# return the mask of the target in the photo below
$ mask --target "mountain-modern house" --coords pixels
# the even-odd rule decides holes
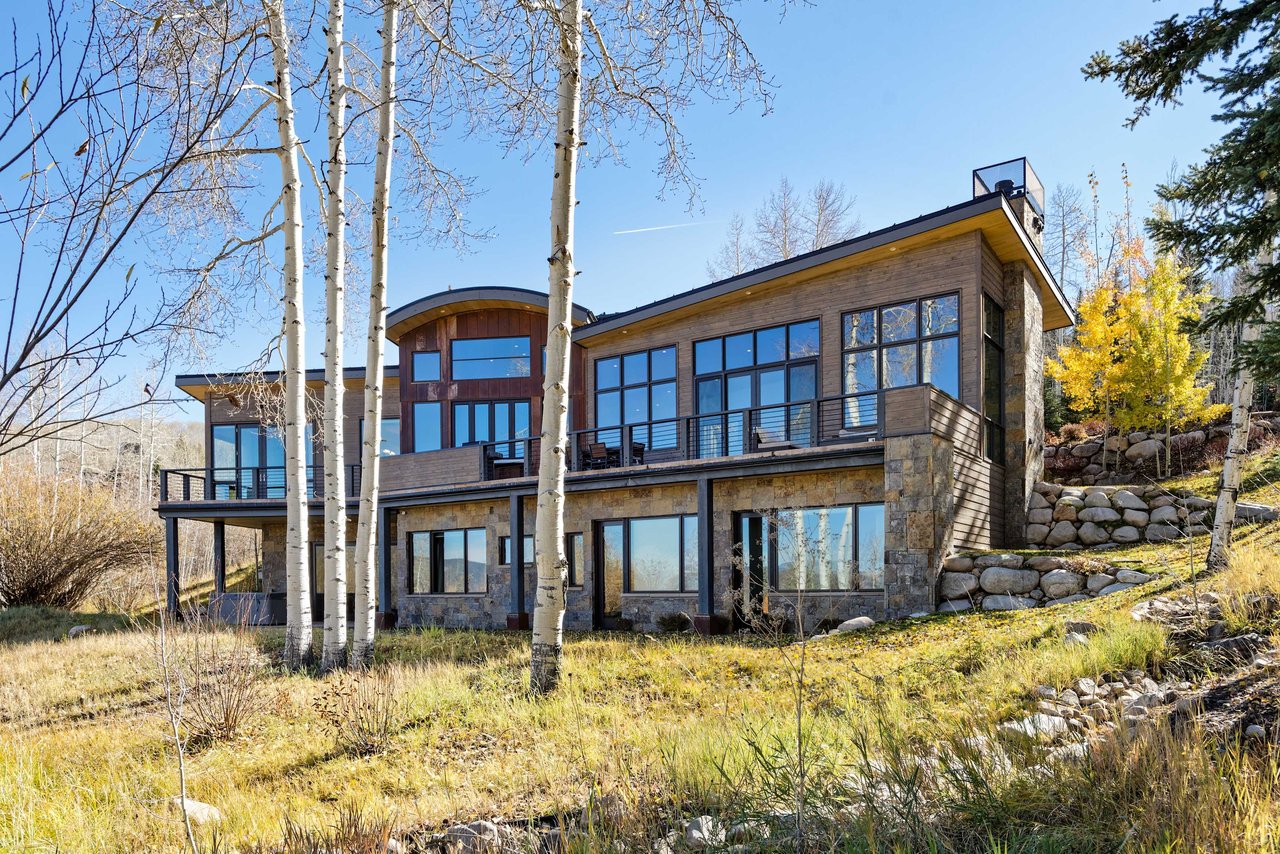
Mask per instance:
[[[567,628],[654,628],[683,613],[702,631],[725,631],[760,610],[796,603],[811,625],[861,615],[883,618],[933,610],[940,563],[952,550],[1021,544],[1029,495],[1042,467],[1042,332],[1070,325],[1073,313],[1040,254],[1044,190],[1025,159],[974,170],[972,199],[918,218],[620,313],[600,316],[575,306],[565,531],[570,563]],[[547,298],[542,292],[504,287],[477,287],[433,293],[389,313],[386,335],[400,357],[386,373],[380,512],[379,610],[387,624],[493,628],[526,626],[533,603],[533,533]],[[261,623],[282,619],[284,588],[284,453],[280,435],[266,423],[246,376],[211,374],[178,376],[177,386],[203,404],[208,455],[203,469],[164,471],[158,512],[166,519],[171,603],[178,595],[179,518],[214,525],[217,611],[246,603]],[[224,594],[223,543],[227,524],[262,530],[259,592]],[[363,369],[347,369],[346,458],[358,462],[363,410]],[[310,469],[314,596],[322,597],[319,448]],[[345,474],[353,542],[361,471],[353,464]],[[269,390],[279,377],[254,377]]]

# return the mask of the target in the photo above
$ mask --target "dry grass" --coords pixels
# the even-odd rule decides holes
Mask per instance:
[[[544,700],[526,694],[528,641],[524,634],[426,630],[391,633],[381,639],[375,673],[396,692],[396,725],[379,734],[378,755],[340,748],[324,726],[324,704],[342,678],[271,673],[271,708],[232,743],[213,743],[189,759],[190,796],[223,810],[222,843],[240,848],[279,843],[286,825],[322,829],[350,821],[348,804],[357,803],[368,816],[393,816],[400,829],[488,817],[526,817],[579,809],[591,799],[614,795],[639,831],[695,810],[746,810],[742,795],[779,789],[761,761],[761,748],[780,745],[769,761],[785,770],[792,717],[788,672],[776,649],[750,639],[596,633],[568,637],[563,690]],[[923,750],[1027,711],[1035,684],[1065,685],[1076,677],[1139,667],[1159,669],[1175,655],[1161,629],[1125,618],[1133,602],[1188,583],[1188,551],[1181,545],[1135,547],[1109,555],[1163,573],[1159,581],[1101,599],[1047,610],[938,617],[888,624],[810,645],[806,693],[816,792],[830,791],[867,752]],[[177,848],[182,842],[181,823],[159,803],[176,792],[176,774],[158,713],[151,634],[145,627],[107,631],[70,642],[54,639],[83,616],[0,614],[0,850],[135,851]],[[990,840],[1002,840],[1010,851],[1116,850],[1129,832],[1129,851],[1264,850],[1275,847],[1277,771],[1269,759],[1232,749],[1221,755],[1192,735],[1164,733],[1102,753],[1095,761],[1044,780],[982,766],[979,786],[955,789],[927,830],[957,850],[992,850]],[[1242,529],[1231,570],[1199,584],[1246,593],[1280,593],[1276,527]],[[1062,645],[1062,624],[1067,619],[1090,619],[1106,627],[1083,647]],[[894,850],[875,827],[848,827],[865,835],[839,843],[838,850]],[[281,633],[266,629],[255,636],[265,653],[279,650]],[[1193,544],[1196,565],[1204,560],[1203,537]]]

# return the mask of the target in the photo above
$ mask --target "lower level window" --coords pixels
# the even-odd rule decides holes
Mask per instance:
[[[570,587],[582,586],[582,574],[585,569],[584,536],[581,532],[565,534],[565,552],[568,563],[566,584]],[[526,535],[523,539],[523,563],[526,568],[534,567],[535,562],[534,540],[532,536]],[[499,540],[499,566],[507,566],[511,565],[510,536],[502,536]]]
[[[487,589],[487,537],[485,528],[424,532],[412,532],[408,534],[409,592],[418,594],[431,593],[484,593]]]
[[[884,504],[863,504],[852,506],[777,510],[766,514],[747,514],[741,523],[740,548],[744,557],[768,567],[771,586],[780,591],[840,592],[884,589]]]
[[[698,540],[696,515],[633,519],[600,523],[604,551],[603,557],[605,565],[621,565],[623,577],[623,589],[627,592],[696,592],[698,588]]]

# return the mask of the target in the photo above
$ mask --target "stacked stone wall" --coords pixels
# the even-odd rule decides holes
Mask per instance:
[[[939,613],[953,613],[978,608],[989,611],[1022,609],[1076,602],[1129,589],[1153,579],[1149,574],[1112,565],[1095,559],[1044,555],[1028,557],[1016,554],[986,554],[982,555],[957,555],[946,559],[939,581]]]
[[[1168,542],[1187,535],[1201,535],[1209,532],[1215,502],[1196,496],[1171,492],[1159,486],[1104,486],[1074,487],[1042,482],[1037,483],[1030,498],[1026,534],[1027,543],[1033,547],[1066,550],[1117,548],[1142,542]]]

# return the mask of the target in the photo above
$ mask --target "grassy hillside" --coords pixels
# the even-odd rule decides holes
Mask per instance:
[[[366,814],[389,817],[400,831],[492,817],[511,818],[577,812],[588,802],[613,804],[610,833],[634,849],[680,817],[709,812],[733,816],[788,803],[797,776],[795,671],[801,648],[750,637],[702,639],[687,635],[589,634],[567,638],[567,680],[560,693],[542,700],[526,695],[528,640],[525,634],[425,630],[384,635],[369,688],[395,696],[386,743],[372,756],[345,749],[326,726],[326,711],[360,690],[346,678],[270,673],[261,710],[235,738],[193,747],[187,763],[190,796],[221,809],[220,844],[244,847],[280,839],[285,818],[308,827],[331,826],[352,802]],[[869,765],[982,733],[1035,707],[1035,686],[1066,687],[1076,678],[1141,668],[1156,674],[1193,667],[1161,626],[1129,620],[1128,610],[1138,600],[1184,590],[1207,545],[1201,538],[1190,545],[1142,546],[1109,554],[1161,575],[1150,584],[1088,602],[1020,612],[941,616],[898,622],[806,644],[802,710],[807,784],[818,810],[850,833],[830,847],[854,850],[915,850],[916,843],[843,809],[840,783]],[[165,730],[155,633],[108,618],[27,611],[0,614],[0,850],[134,851],[180,849],[183,825],[163,801],[177,793],[177,772]],[[902,821],[919,822],[919,839],[942,840],[953,850],[987,851],[997,839],[1011,851],[1260,850],[1280,837],[1280,776],[1269,751],[1220,750],[1194,733],[1160,733],[1097,753],[1087,764],[1043,778],[977,756],[970,783],[944,805],[912,806],[909,784],[891,796]],[[1244,529],[1233,571],[1196,585],[1280,595],[1279,526]],[[1085,618],[1105,628],[1080,646],[1063,644],[1064,623]],[[256,654],[269,657],[281,644],[279,631],[253,633]],[[97,621],[98,633],[63,641],[66,627]],[[1242,610],[1233,630],[1273,628]],[[234,649],[236,635],[224,631],[215,642]]]

